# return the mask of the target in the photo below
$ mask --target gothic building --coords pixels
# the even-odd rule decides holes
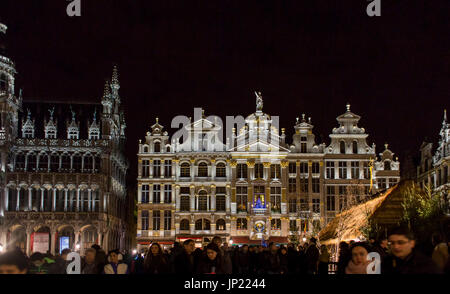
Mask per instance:
[[[93,104],[24,102],[21,91],[17,97],[14,83],[16,72],[14,63],[7,57],[4,42],[0,47],[0,151],[1,155],[0,222],[0,242],[5,248],[18,247],[29,254],[35,251],[57,253],[66,248],[83,251],[95,243],[100,245],[106,250],[115,248],[130,249],[132,237],[127,233],[126,209],[129,205],[126,196],[125,181],[128,165],[123,153],[126,127],[121,106],[121,100],[118,92],[120,87],[117,68],[113,70],[112,79],[106,83],[101,104]],[[3,42],[7,27],[0,23],[0,34]]]
[[[358,124],[360,117],[352,112],[348,104],[345,113],[337,117],[339,126],[332,131],[330,144],[316,144],[311,119],[304,116],[296,121],[292,144],[287,144],[284,127],[279,134],[275,118],[263,112],[263,101],[260,93],[256,93],[257,99],[256,111],[245,118],[245,122],[238,132],[233,128],[231,136],[224,141],[220,139],[224,131],[217,118],[205,117],[203,112],[201,119],[188,120],[183,129],[186,135],[182,142],[178,138],[170,137],[158,120],[147,133],[144,142],[140,141],[138,153],[138,209],[137,242],[141,247],[154,241],[169,246],[175,241],[182,241],[189,238],[197,241],[197,247],[210,240],[212,236],[218,235],[233,244],[259,243],[263,240],[287,244],[289,235],[308,236],[314,233],[346,206],[350,194],[362,201],[377,191],[395,185],[400,179],[399,163],[386,144],[383,152],[376,156],[375,145],[369,146],[366,142],[368,135]]]
[[[421,157],[420,164],[417,168],[417,181],[422,188],[429,186],[437,191],[441,192],[444,202],[446,202],[448,207],[450,207],[449,188],[450,190],[450,123],[448,123],[446,110],[444,110],[444,115],[441,129],[439,134],[440,138],[436,149],[433,155],[433,144],[429,142],[423,142],[420,149],[420,153]]]

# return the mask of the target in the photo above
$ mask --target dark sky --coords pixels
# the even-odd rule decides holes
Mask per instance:
[[[0,17],[8,26],[8,54],[15,60],[18,72],[17,88],[24,88],[24,100],[99,102],[105,79],[110,77],[113,63],[118,64],[120,70],[121,94],[126,111],[127,127],[127,154],[131,163],[130,183],[135,184],[137,140],[143,137],[157,115],[167,129],[173,116],[181,114],[193,116],[193,107],[205,107],[207,115],[247,115],[255,110],[254,90],[263,91],[264,111],[272,115],[279,115],[281,127],[285,127],[290,138],[295,120],[302,113],[312,117],[317,142],[329,143],[329,132],[337,126],[336,117],[344,112],[346,102],[351,102],[352,111],[362,116],[360,124],[369,134],[368,143],[376,142],[378,154],[384,149],[383,144],[388,142],[392,151],[403,161],[407,155],[417,155],[421,142],[427,137],[436,143],[443,116],[443,109],[449,107],[450,49],[450,1],[382,0],[382,16],[369,18],[366,14],[367,0],[247,1],[214,0],[204,1],[82,0],[82,16],[71,18],[66,15],[67,1],[32,1],[0,0]]]

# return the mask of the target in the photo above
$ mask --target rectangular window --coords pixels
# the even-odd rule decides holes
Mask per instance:
[[[190,211],[190,196],[184,195],[183,194],[180,198],[180,211]]]
[[[298,230],[296,220],[290,220],[289,223],[289,227],[291,232],[297,232]]]
[[[172,177],[172,161],[170,160],[165,160],[164,163],[164,174],[166,178]]]
[[[331,161],[327,161],[326,164],[326,178],[329,179],[334,179],[335,177],[335,163]]]
[[[320,213],[320,199],[312,199],[312,209],[314,213]]]
[[[312,173],[315,174],[319,174],[320,172],[320,166],[319,162],[313,162],[312,165]]]
[[[153,203],[160,203],[161,189],[161,185],[157,184],[154,184],[153,187]]]
[[[308,163],[306,162],[301,162],[300,165],[300,173],[303,174],[308,174]]]
[[[264,167],[262,163],[259,163],[255,164],[254,168],[255,178],[263,178],[264,176]]]
[[[320,179],[318,178],[313,178],[312,181],[312,192],[315,193],[320,193]]]
[[[308,232],[309,230],[309,223],[307,219],[301,219],[301,224],[300,231],[304,232]]]
[[[149,177],[150,165],[150,161],[148,160],[143,160],[142,163],[142,177]]]
[[[294,198],[293,198],[289,200],[289,213],[296,213],[297,211],[297,200]]]
[[[170,185],[165,185],[164,188],[164,203],[172,203],[172,185],[168,184]]]
[[[307,153],[307,137],[303,136],[301,138],[301,148],[300,152],[303,153]]]
[[[359,171],[360,173],[359,166],[359,162],[357,161],[352,161],[351,164],[351,178],[354,179],[359,179]]]
[[[147,203],[149,202],[150,190],[150,186],[148,185],[142,185],[141,188],[141,202],[143,203]]]
[[[246,179],[247,177],[247,170],[248,172],[247,164],[243,163],[245,164],[238,164],[237,167],[237,178],[241,178]]]
[[[289,188],[289,193],[295,193],[296,191],[296,178],[289,178],[288,186]]]
[[[378,188],[381,189],[386,189],[386,179],[384,178],[379,178],[378,181]]]
[[[271,174],[271,178],[274,179],[274,178],[279,179],[281,176],[281,168],[279,164],[273,164],[270,166]]]
[[[141,213],[141,226],[142,230],[148,230],[149,224],[149,215],[147,210],[143,210]]]
[[[240,186],[236,187],[236,198],[237,204],[236,202],[237,208],[237,212],[243,212],[247,211],[248,195],[248,191],[246,186]]]
[[[300,201],[300,210],[303,211],[309,211],[309,206],[307,200],[308,199],[301,198]]]
[[[327,186],[327,211],[334,211],[335,209],[335,187],[333,186]]]
[[[389,187],[392,187],[396,185],[397,183],[397,179],[393,178],[389,178]]]
[[[158,210],[154,210],[153,213],[153,230],[160,230],[160,211]]]
[[[271,196],[270,194],[271,204],[271,208],[272,212],[276,212],[281,213],[281,187],[271,187],[270,190]]]
[[[347,179],[347,162],[344,161],[340,161],[339,164],[339,178],[342,179]]]
[[[164,230],[171,230],[171,212],[170,210],[166,210],[165,212],[164,210]]]
[[[296,174],[296,162],[290,162],[289,165],[289,173],[292,174]]]
[[[300,179],[300,184],[301,192],[303,192],[308,193],[308,188],[309,186],[308,179]]]
[[[159,160],[153,160],[153,177],[160,177],[161,175],[161,161]]]
[[[370,179],[370,171],[369,162],[364,162],[363,165],[364,179]]]
[[[226,211],[226,187],[217,187],[216,190],[216,211]]]

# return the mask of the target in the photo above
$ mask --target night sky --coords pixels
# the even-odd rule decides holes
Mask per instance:
[[[100,102],[105,78],[110,78],[113,64],[119,65],[121,87],[120,92],[126,113],[127,127],[127,155],[131,164],[129,183],[135,187],[137,144],[158,116],[167,130],[173,117],[180,114],[193,116],[193,107],[204,107],[207,115],[247,115],[255,111],[254,90],[262,91],[264,100],[264,112],[280,116],[280,125],[285,128],[290,142],[296,117],[304,113],[312,118],[317,143],[330,143],[328,136],[337,125],[336,117],[345,112],[345,104],[350,101],[352,111],[362,116],[360,124],[369,133],[368,144],[377,144],[377,154],[383,151],[386,141],[403,163],[407,157],[416,157],[421,143],[425,138],[436,143],[443,116],[443,109],[449,107],[450,51],[450,1],[382,0],[382,16],[369,18],[366,13],[367,0],[264,1],[167,1],[82,0],[82,16],[70,18],[66,13],[67,1],[32,1],[0,0],[0,17],[8,27],[8,53],[15,61],[18,72],[16,89],[23,88],[25,100]]]

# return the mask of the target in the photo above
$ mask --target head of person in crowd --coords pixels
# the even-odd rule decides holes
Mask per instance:
[[[43,254],[39,252],[34,252],[30,257],[30,261],[34,266],[39,267],[41,266],[45,263],[44,256],[45,258],[44,254]]]
[[[194,252],[195,248],[195,244],[194,240],[190,239],[186,240],[183,243],[184,250],[185,250],[187,254],[192,254]]]
[[[92,248],[89,248],[85,250],[85,262],[88,264],[94,264],[95,262],[96,254],[96,250]]]
[[[216,243],[211,242],[211,243],[207,245],[206,250],[206,254],[209,260],[213,261],[216,260],[217,256],[220,255],[220,249],[217,245]]]
[[[388,249],[388,239],[385,237],[381,237],[378,242],[379,246],[384,249]]]
[[[94,249],[97,251],[98,251],[102,248],[97,244],[95,244],[90,247]]]
[[[397,227],[390,231],[388,235],[388,241],[390,246],[391,252],[396,258],[404,259],[412,253],[415,246],[415,239],[413,234],[408,228],[404,227]]]
[[[310,238],[310,243],[312,244],[316,244],[317,243],[317,239],[313,237]]]
[[[214,243],[215,244],[220,248],[222,245],[223,244],[222,239],[220,236],[214,236],[211,243]]]
[[[349,244],[343,241],[339,243],[339,248],[341,251],[345,251],[349,249]]]
[[[163,251],[160,244],[156,242],[155,242],[151,244],[149,249],[149,253],[153,256],[162,255],[163,253]]]
[[[108,256],[108,262],[116,264],[118,264],[121,256],[120,251],[117,249],[109,251]]]
[[[350,248],[355,242],[356,244],[356,241],[355,240],[351,240],[349,243]]]
[[[370,251],[368,246],[367,243],[361,242],[356,242],[350,247],[352,261],[354,265],[368,264],[367,257],[367,256],[369,252]]]
[[[241,247],[241,251],[245,254],[249,252],[249,246],[246,244],[245,244]]]
[[[280,246],[280,254],[283,255],[287,255],[287,251],[288,252],[286,247],[282,246],[281,248]]]
[[[0,255],[0,274],[26,274],[28,270],[28,260],[26,256],[20,251],[19,250],[15,250],[13,251],[8,252],[1,254]]]
[[[320,247],[320,251],[321,253],[325,253],[329,251],[328,250],[327,246],[322,244]]]
[[[63,260],[67,260],[67,257],[70,252],[71,254],[71,250],[68,248],[64,249],[63,249],[61,253],[61,257]]]

